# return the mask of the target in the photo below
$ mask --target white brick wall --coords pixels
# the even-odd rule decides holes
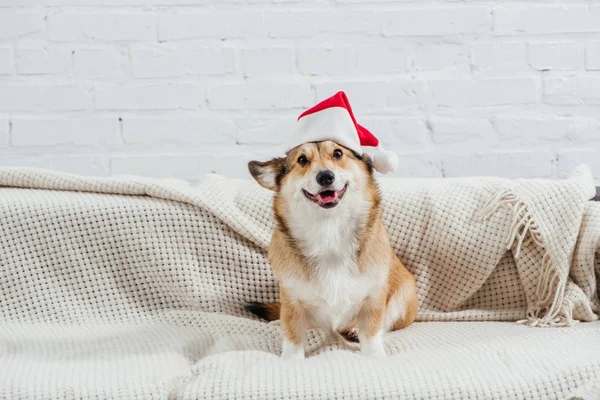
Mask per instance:
[[[340,90],[346,90],[361,122],[377,134],[386,147],[400,154],[399,176],[432,177],[475,175],[564,178],[578,162],[589,162],[600,184],[600,3],[595,0],[513,0],[509,1],[475,0],[397,1],[335,0],[0,0],[0,165],[28,165],[96,175],[135,174],[196,180],[209,170],[237,177],[248,177],[245,162],[280,155],[285,142],[293,133],[295,117],[304,109]]]

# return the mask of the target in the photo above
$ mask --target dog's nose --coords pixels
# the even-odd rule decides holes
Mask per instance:
[[[316,179],[319,185],[323,186],[327,186],[331,185],[334,181],[335,177],[334,173],[329,170],[325,170],[321,171],[317,174]]]

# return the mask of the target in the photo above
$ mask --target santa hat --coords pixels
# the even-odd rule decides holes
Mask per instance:
[[[289,150],[304,143],[328,140],[334,141],[354,151],[359,155],[363,154],[362,146],[376,148],[373,157],[373,165],[376,170],[384,174],[396,170],[399,162],[396,153],[385,151],[377,138],[368,130],[357,123],[349,102],[345,93],[341,91],[323,101],[301,114],[298,118],[295,135],[290,145]]]

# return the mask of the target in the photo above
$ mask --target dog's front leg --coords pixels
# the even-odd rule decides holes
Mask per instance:
[[[362,354],[373,357],[382,357],[386,355],[383,346],[383,324],[385,316],[386,307],[385,298],[385,292],[384,294],[373,297],[368,297],[363,304],[360,311],[357,319],[358,335]]]
[[[304,309],[298,302],[286,295],[283,289],[281,291],[281,327],[283,335],[283,344],[281,357],[285,359],[304,359],[304,347],[306,336],[307,323]]]

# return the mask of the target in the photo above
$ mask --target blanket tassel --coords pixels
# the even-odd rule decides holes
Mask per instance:
[[[551,327],[570,326],[577,322],[572,319],[569,312],[565,312],[564,295],[567,277],[562,277],[555,267],[549,254],[545,252],[541,268],[541,273],[536,290],[537,303],[528,310],[526,319],[521,320],[516,323],[535,327]],[[521,201],[517,196],[508,189],[503,189],[490,198],[482,208],[480,213],[482,220],[489,220],[495,212],[504,207],[508,206],[512,208],[512,219],[510,232],[507,239],[507,249],[514,248],[514,258],[519,257],[523,244],[527,244],[531,240],[538,246],[545,250],[542,237],[537,225],[530,213],[526,204]]]

